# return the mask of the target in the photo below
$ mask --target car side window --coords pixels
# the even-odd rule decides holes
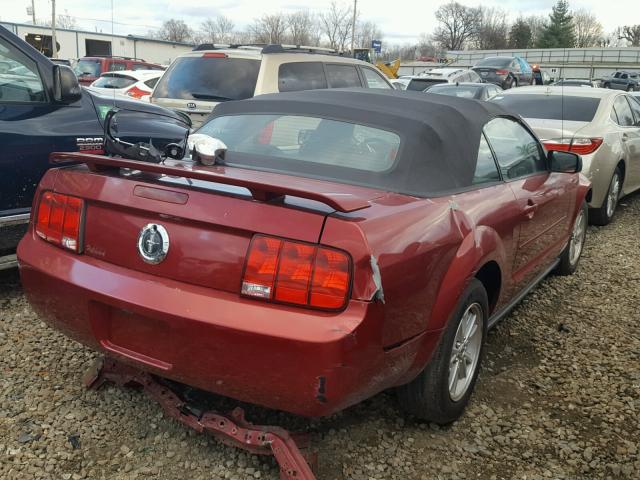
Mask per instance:
[[[368,88],[381,89],[392,89],[382,76],[382,75],[370,68],[365,67],[361,67],[361,70],[365,78],[366,83]]]
[[[500,175],[493,154],[484,134],[481,135],[478,153],[476,169],[472,183],[476,185],[487,183],[492,183],[500,180]]]
[[[635,120],[633,124],[635,126],[640,126],[640,103],[636,98],[628,96],[627,99],[630,105]]]
[[[547,171],[546,161],[535,137],[519,123],[513,120],[505,118],[496,118],[485,125],[484,132],[497,158],[504,179],[514,179],[533,175]]]
[[[160,78],[153,78],[144,82],[146,86],[152,89],[154,88],[157,83],[159,79]]]
[[[47,101],[41,78],[38,71],[36,62],[26,56],[16,48],[0,39],[0,103],[17,102],[38,103]]]
[[[620,94],[614,102],[614,108],[616,112],[619,125],[625,127],[629,127],[634,125],[634,120],[632,112],[630,107],[624,96]]]
[[[338,88],[363,87],[355,65],[348,65],[326,64],[325,66],[328,83],[330,88]]]
[[[623,79],[628,79],[628,75],[625,73],[621,75],[620,78]]]
[[[293,62],[280,65],[278,76],[279,92],[297,91],[319,89],[327,89],[327,80],[322,62]]]

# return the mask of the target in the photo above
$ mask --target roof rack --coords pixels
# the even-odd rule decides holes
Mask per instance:
[[[321,47],[306,46],[298,45],[276,44],[253,43],[249,44],[222,44],[204,43],[194,47],[192,51],[231,49],[242,49],[258,51],[263,54],[286,53],[313,53],[333,55],[342,55],[334,49]]]
[[[114,55],[86,55],[87,57],[104,58],[119,59],[136,61],[147,62],[143,59],[134,57],[130,57]]]

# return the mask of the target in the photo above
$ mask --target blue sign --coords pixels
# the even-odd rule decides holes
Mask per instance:
[[[376,53],[381,53],[382,46],[382,42],[379,40],[372,40],[371,47]]]

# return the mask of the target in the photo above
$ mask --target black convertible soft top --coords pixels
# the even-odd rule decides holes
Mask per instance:
[[[475,173],[480,139],[483,127],[492,119],[499,116],[514,117],[496,104],[447,96],[429,95],[419,92],[378,90],[370,89],[328,89],[263,95],[246,100],[221,103],[215,107],[211,118],[233,115],[250,114],[273,114],[314,116],[370,126],[397,133],[401,138],[401,144],[396,163],[393,169],[385,172],[357,172],[345,168],[343,172],[336,172],[335,179],[357,184],[418,196],[428,196],[463,190],[470,186]]]

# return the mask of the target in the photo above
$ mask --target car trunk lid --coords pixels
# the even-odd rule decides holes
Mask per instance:
[[[570,139],[574,137],[585,127],[590,124],[589,122],[571,121],[566,121],[551,119],[537,119],[527,118],[525,119],[541,140],[546,140],[564,138]]]
[[[56,181],[56,191],[81,197],[86,200],[83,243],[84,255],[127,268],[179,281],[231,292],[239,292],[247,250],[255,233],[318,244],[326,216],[335,211],[349,212],[368,207],[371,199],[381,196],[383,192],[366,188],[348,186],[286,175],[252,171],[238,168],[197,167],[188,162],[171,162],[161,165],[91,155],[57,154],[58,161],[75,159],[89,164],[89,171],[82,167],[61,170]],[[166,258],[156,264],[145,260],[139,244],[144,228],[151,225],[161,226],[166,232],[169,242]]]

